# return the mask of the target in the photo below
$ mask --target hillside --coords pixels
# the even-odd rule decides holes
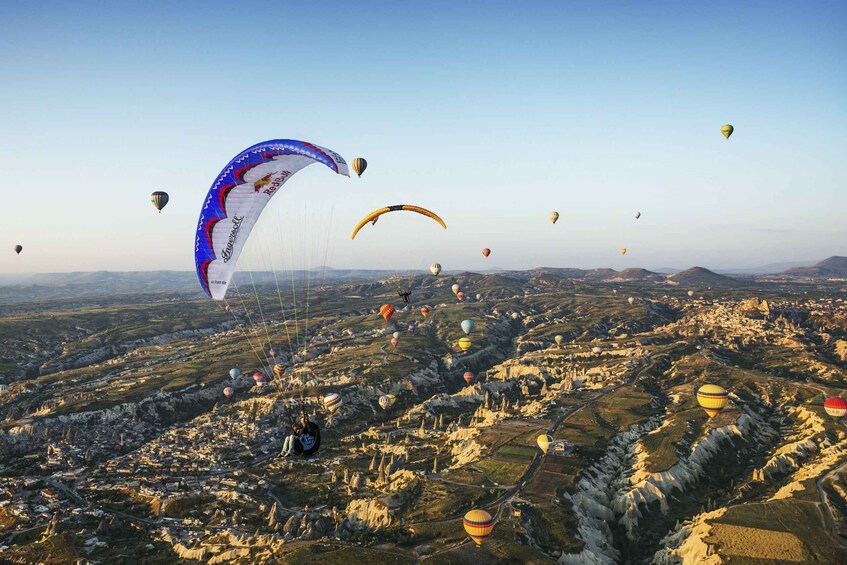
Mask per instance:
[[[668,277],[668,280],[688,287],[736,288],[745,284],[745,283],[734,278],[718,274],[702,267],[694,267]]]
[[[832,256],[810,267],[801,267],[789,269],[784,272],[785,275],[798,277],[821,278],[847,278],[847,257],[839,256]]]

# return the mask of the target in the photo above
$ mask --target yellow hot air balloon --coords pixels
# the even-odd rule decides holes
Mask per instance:
[[[471,347],[472,343],[470,339],[466,337],[464,337],[458,340],[458,344],[462,351],[466,351]]]
[[[355,173],[360,177],[367,168],[367,161],[363,158],[355,158],[352,162],[352,166]]]
[[[563,342],[564,338],[562,335],[556,335],[554,338],[555,341],[557,345],[559,345]]]
[[[546,434],[538,435],[537,441],[539,448],[546,454],[550,446],[554,440],[550,435]]]
[[[469,537],[480,547],[482,543],[491,533],[494,526],[494,519],[487,511],[479,509],[475,509],[466,513],[463,520],[464,528]]]
[[[559,218],[559,213],[555,211],[554,211],[549,214],[549,218],[553,224],[555,224]]]
[[[734,130],[733,126],[729,124],[726,124],[721,127],[721,132],[727,140],[731,136],[734,131]]]
[[[711,419],[723,410],[727,403],[728,399],[728,395],[727,391],[718,385],[710,384],[706,384],[697,389],[696,396],[698,403],[706,412]]]
[[[627,248],[620,248],[620,254],[625,255],[627,252]]]

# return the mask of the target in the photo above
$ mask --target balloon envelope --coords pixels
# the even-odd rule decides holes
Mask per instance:
[[[627,248],[620,248],[620,253],[623,255],[627,253]]]
[[[483,256],[487,258],[490,255],[491,251],[489,248],[484,248],[482,251]]]
[[[440,264],[438,263],[434,263],[430,266],[430,270],[433,275],[436,276],[441,272],[442,268]]]
[[[458,344],[460,348],[462,351],[466,351],[470,348],[472,343],[470,339],[465,337],[466,338],[463,338],[459,339]]]
[[[635,300],[633,297],[629,297],[628,299],[628,303],[631,305],[634,304]]]
[[[476,327],[476,323],[472,320],[465,320],[461,322],[461,329],[467,334],[472,334]]]
[[[467,384],[470,385],[474,380],[474,375],[472,372],[468,371],[469,372],[465,372],[463,377]]]
[[[847,414],[847,401],[839,397],[832,397],[826,399],[824,403],[824,408],[827,414],[832,418],[837,421]]]
[[[459,292],[460,288],[461,287],[457,284],[453,284],[451,287],[452,292],[455,294],[456,294]]]
[[[391,318],[394,314],[396,310],[391,304],[383,304],[380,309],[380,315],[384,318],[387,323]]]
[[[641,212],[635,212],[634,215],[635,219],[639,219],[641,216]]]
[[[699,404],[706,412],[710,418],[714,417],[724,409],[728,401],[728,395],[727,391],[718,385],[710,384],[705,384],[697,389],[696,397]]]
[[[563,342],[564,339],[562,335],[556,335],[554,339],[555,339],[556,344],[559,345]]]
[[[466,294],[460,291],[456,295],[456,296],[460,302],[464,299],[465,295]]]
[[[540,447],[544,454],[546,454],[548,450],[550,445],[552,444],[554,440],[550,435],[546,434],[538,435],[537,442],[539,447]]]
[[[731,136],[734,131],[734,130],[733,126],[729,124],[726,124],[721,127],[721,132],[727,140]]]
[[[240,377],[241,373],[240,369],[236,368],[234,368],[230,370],[229,374],[232,379],[236,379]]]
[[[553,224],[555,224],[559,218],[559,213],[554,211],[549,214],[549,218]]]
[[[367,161],[363,158],[358,157],[352,160],[352,168],[359,178],[367,168]]]
[[[420,311],[423,316],[426,317],[430,314],[430,309],[427,307],[422,307]]]
[[[687,294],[688,294],[689,297],[692,297],[694,295],[694,291],[690,290],[689,290]]]
[[[234,393],[234,389],[231,387],[224,387],[223,392],[224,396],[228,398],[232,396]]]
[[[16,254],[20,254],[23,248],[21,245],[15,245],[14,249],[16,253]]]
[[[479,509],[475,509],[466,513],[463,520],[464,529],[469,536],[478,546],[482,544],[485,539],[491,534],[494,526],[494,520],[490,514],[484,510]]]
[[[397,338],[392,338],[391,341],[392,346],[393,346],[396,348],[399,343],[399,339]]]
[[[336,393],[332,393],[325,396],[323,400],[324,406],[331,414],[335,414],[343,405],[343,400],[340,394]]]
[[[169,200],[169,197],[167,193],[162,191],[154,191],[150,197],[152,202],[155,208],[160,212],[165,207]]]

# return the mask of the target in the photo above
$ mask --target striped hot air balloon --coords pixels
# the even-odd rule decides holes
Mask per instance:
[[[464,528],[469,537],[480,547],[482,543],[491,533],[494,526],[494,519],[487,511],[479,509],[475,509],[466,513],[463,520]]]
[[[545,455],[550,447],[554,440],[550,435],[546,434],[538,435],[537,441],[538,447],[542,450]]]
[[[0,395],[4,395],[4,394],[8,393],[8,386],[5,384],[0,384]]]
[[[472,343],[470,339],[466,337],[464,337],[458,340],[458,344],[462,351],[466,351],[470,348]]]
[[[357,157],[352,162],[352,168],[359,178],[367,168],[367,161],[363,158]]]
[[[441,272],[442,268],[440,264],[438,263],[434,263],[430,266],[430,270],[433,275],[436,276]]]
[[[161,213],[161,211],[167,204],[169,200],[169,197],[167,193],[162,191],[155,191],[150,195],[151,201],[156,209]]]
[[[284,375],[285,369],[284,365],[278,363],[276,364],[275,364],[273,369],[274,375],[276,379],[281,380],[282,379]]]
[[[824,403],[824,408],[826,412],[833,420],[838,421],[847,414],[847,401],[839,397],[832,397],[826,399]]]
[[[469,371],[464,373],[464,379],[468,385],[472,384],[474,380],[475,376],[472,372]]]
[[[340,394],[336,393],[332,393],[325,396],[323,400],[324,406],[331,414],[335,414],[343,405],[343,400]]]
[[[387,323],[391,318],[396,311],[394,307],[390,304],[385,304],[381,306],[379,313],[384,318]]]
[[[696,397],[699,404],[711,418],[720,413],[725,407],[728,401],[728,394],[726,390],[718,385],[710,384],[705,384],[697,389]]]

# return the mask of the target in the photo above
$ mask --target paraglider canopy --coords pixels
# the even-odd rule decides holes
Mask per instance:
[[[439,216],[427,209],[418,206],[405,204],[403,205],[394,205],[378,209],[370,213],[357,224],[352,233],[351,239],[355,239],[358,232],[369,222],[375,223],[378,218],[384,214],[397,211],[411,211],[431,218],[441,225],[444,229],[448,229],[445,223]]]

